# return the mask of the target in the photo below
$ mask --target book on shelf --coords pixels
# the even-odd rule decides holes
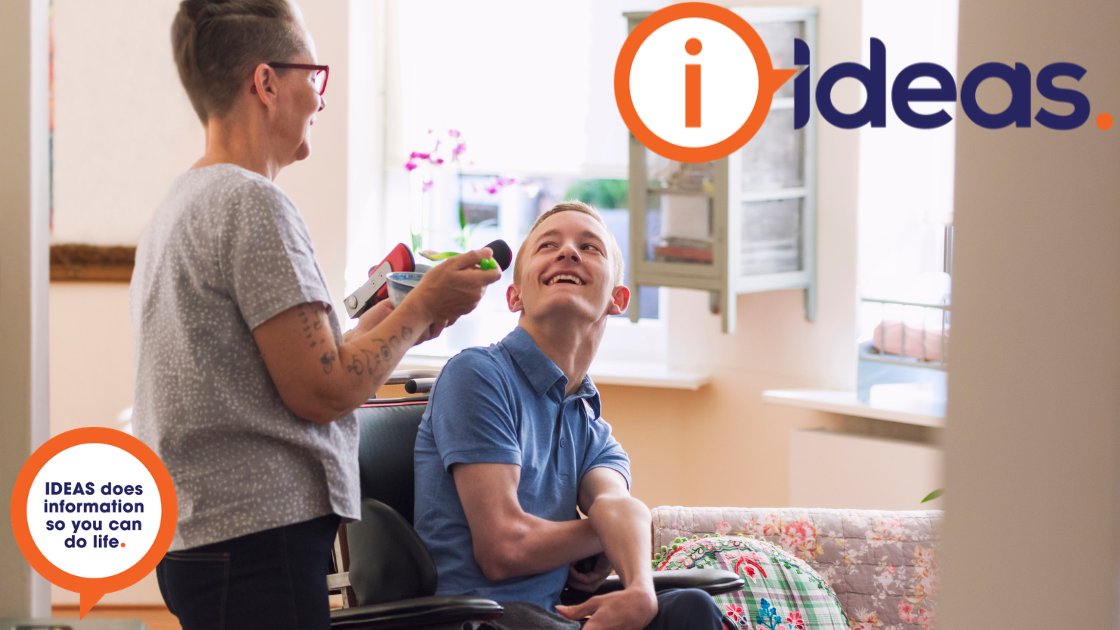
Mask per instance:
[[[655,260],[663,262],[712,263],[714,259],[711,240],[676,237],[671,236],[663,238],[659,245],[655,245],[653,249]]]

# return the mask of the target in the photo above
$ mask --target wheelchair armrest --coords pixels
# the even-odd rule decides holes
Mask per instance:
[[[491,621],[501,616],[503,608],[494,601],[471,597],[429,596],[366,606],[338,609],[331,611],[331,630],[416,630],[424,628],[458,626],[467,622]]]
[[[717,595],[732,592],[743,588],[746,582],[734,572],[717,569],[692,569],[682,570],[655,571],[652,575],[655,591],[659,592],[664,590],[688,588],[697,588],[706,592],[710,595]],[[573,605],[584,602],[591,597],[624,589],[623,584],[617,575],[611,575],[594,594],[567,588],[560,594],[563,605]]]

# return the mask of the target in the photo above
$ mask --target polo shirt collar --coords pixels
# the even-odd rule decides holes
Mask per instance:
[[[560,368],[546,355],[542,351],[526,330],[518,326],[508,335],[501,342],[520,369],[525,374],[537,395],[542,396],[554,386],[558,380],[564,379],[566,385],[566,377]],[[572,397],[586,399],[593,412],[593,419],[598,418],[601,412],[601,403],[599,394],[589,376],[585,375],[581,384]]]

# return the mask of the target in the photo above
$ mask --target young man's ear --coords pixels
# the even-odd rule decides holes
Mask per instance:
[[[621,315],[627,310],[630,299],[630,291],[627,286],[622,285],[612,289],[612,300],[608,311],[608,315]]]
[[[522,310],[523,306],[520,293],[520,287],[516,284],[511,284],[507,290],[507,303],[508,307],[511,312],[519,312]]]

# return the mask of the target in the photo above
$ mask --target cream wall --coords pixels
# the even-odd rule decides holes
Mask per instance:
[[[1120,117],[1120,3],[1089,0],[960,0],[959,76],[985,62],[1025,63],[1035,76],[1047,63],[1074,62],[1088,69],[1076,86],[1090,99],[1093,117],[1080,129],[1054,132],[1035,124],[1029,129],[986,130],[959,118],[957,129],[953,368],[949,383],[945,539],[942,556],[943,594],[939,626],[956,630],[1029,628],[1056,623],[1066,628],[1116,629],[1120,533],[1120,208],[1120,127],[1101,132],[1092,122],[1101,111]],[[1006,87],[998,97],[986,101],[991,112],[1006,104]],[[1064,115],[1070,106],[1046,104]],[[1032,113],[1044,104],[1036,93]]]
[[[691,292],[671,291],[670,318],[685,317],[689,329],[676,332],[670,342],[670,357],[685,351],[678,345],[685,340],[707,345],[714,377],[710,385],[695,392],[612,386],[602,386],[604,413],[633,460],[635,495],[650,505],[680,505],[787,506],[789,487],[789,435],[791,429],[838,426],[839,418],[828,414],[762,404],[761,392],[768,389],[795,388],[855,389],[856,242],[859,134],[822,124],[818,128],[818,274],[819,298],[817,320],[806,322],[801,291],[782,291],[739,296],[736,335],[720,334],[718,317],[705,314],[707,298]],[[818,73],[839,62],[862,60],[862,3],[858,0],[824,0],[812,3],[819,7],[819,40],[812,59]],[[858,109],[858,88],[847,80],[836,87],[833,100],[843,112]],[[735,6],[800,5],[804,2],[731,2]]]

